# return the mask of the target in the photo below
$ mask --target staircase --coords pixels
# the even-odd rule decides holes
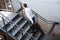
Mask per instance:
[[[41,34],[41,32],[37,30],[37,32],[35,29],[35,33],[31,33],[31,28],[27,19],[25,19],[18,14],[12,19],[12,20],[5,25],[6,26],[1,28],[3,29],[2,32],[4,30],[6,33],[8,35],[14,39],[15,40],[38,40]]]
[[[2,30],[3,32],[8,35],[8,37],[11,37],[12,38],[12,40],[14,39],[14,40],[60,40],[60,36],[57,37],[55,37],[51,35],[44,35],[44,32],[41,30],[40,26],[38,24],[37,25],[35,24],[31,26],[29,23],[28,20],[21,16],[22,14],[20,15],[20,12],[23,12],[21,11],[22,10],[22,8],[17,11],[16,13],[19,13],[19,14],[14,14],[14,13],[12,13],[13,15],[10,16],[5,18],[5,16],[3,17],[5,20],[4,21],[5,21],[5,26],[4,27],[2,26],[2,27],[0,27],[0,30]],[[36,18],[38,17],[39,18],[42,20],[46,22],[47,20],[45,21],[45,19],[39,15],[37,15],[37,13],[35,14]],[[10,20],[8,20],[9,22],[6,22],[6,19],[8,18],[8,19],[10,19]],[[35,13],[32,9],[33,13]],[[6,14],[4,13],[1,15]],[[34,27],[34,28],[31,28],[31,27]],[[34,32],[32,32],[34,30]],[[19,4],[20,4],[20,1]],[[38,22],[38,19],[37,19]],[[32,29],[34,29],[32,30]],[[43,37],[45,37],[43,38]],[[17,2],[18,3],[18,2]],[[21,6],[21,5],[20,5]],[[1,23],[1,22],[0,22]],[[1,26],[1,25],[0,25]]]

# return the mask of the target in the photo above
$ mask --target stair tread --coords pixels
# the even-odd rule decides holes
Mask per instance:
[[[32,36],[34,34],[29,34],[29,38],[26,38],[26,40],[29,40]]]
[[[5,27],[8,31],[8,28],[12,25],[10,24],[11,22],[7,21],[9,22],[5,25],[4,29]],[[17,13],[12,20],[15,18],[16,19],[15,17],[19,15]],[[5,20],[4,19],[4,21],[5,21]],[[12,24],[13,24],[14,23],[12,23]]]
[[[16,38],[9,33],[7,33],[7,34],[16,40],[18,40]]]
[[[24,32],[23,34],[24,34],[29,30],[30,26],[26,27],[24,30],[23,28]]]
[[[3,29],[7,30],[11,25],[13,23],[10,22],[4,26]],[[10,23],[11,23],[11,24],[10,25]]]
[[[25,24],[26,22],[27,24],[27,20],[26,20],[19,26],[18,30],[17,30],[11,34],[13,34],[13,36],[17,34],[17,33]]]
[[[23,28],[22,28],[24,32],[24,34],[29,30],[30,26],[28,22],[27,21],[26,26],[25,24]]]
[[[16,22],[9,27],[7,31],[9,31],[19,22],[22,18],[21,16]]]
[[[21,16],[19,14],[13,18],[12,21],[14,22],[18,20]]]
[[[13,12],[8,12],[8,14],[6,15],[6,17],[4,17],[5,25],[7,25],[17,15],[17,13],[13,13]],[[4,27],[4,25],[1,26]],[[7,19],[7,18],[9,18]],[[5,12],[4,12],[5,13]],[[6,13],[7,13],[7,12]],[[8,17],[7,17],[8,16]],[[6,17],[7,17],[7,18]],[[8,19],[9,19],[9,20]]]
[[[33,36],[36,40],[38,40],[41,34],[42,33],[38,32]]]
[[[25,29],[22,30],[24,30],[23,35],[24,37],[25,33],[27,33],[27,31],[28,31],[30,27],[29,26]],[[22,37],[21,36],[21,38],[22,38]]]
[[[19,31],[15,28],[17,28],[17,26],[15,26],[8,32],[13,35],[14,32],[15,34],[15,31]]]
[[[21,29],[16,29],[12,34],[13,36]]]
[[[23,34],[19,31],[15,37],[19,40],[21,39],[22,35]]]
[[[23,31],[23,35],[20,39],[22,38],[29,29],[31,27],[28,25],[26,25],[24,30],[22,27]]]
[[[32,36],[34,34],[27,34],[21,39],[25,40],[29,40]]]

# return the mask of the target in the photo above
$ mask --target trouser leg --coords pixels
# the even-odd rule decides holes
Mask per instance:
[[[35,17],[32,18],[32,19],[35,24]]]

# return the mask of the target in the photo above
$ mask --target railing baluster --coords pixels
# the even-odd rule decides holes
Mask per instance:
[[[51,28],[51,29],[48,34],[52,34],[51,33],[53,30],[55,26],[55,25],[59,25],[59,23],[58,22],[54,22],[52,27]]]
[[[3,16],[2,17],[3,22],[4,28],[5,26],[5,22]]]

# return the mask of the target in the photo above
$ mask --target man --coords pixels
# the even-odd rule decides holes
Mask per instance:
[[[33,14],[32,13],[31,9],[27,7],[27,4],[25,3],[23,4],[22,5],[23,9],[23,13],[25,13],[25,14],[29,20],[30,21],[30,25],[31,24],[35,23],[35,18]]]
[[[31,24],[33,24],[33,25],[31,25],[31,29],[29,33],[35,33],[36,31],[40,31],[41,32],[41,37],[44,33],[41,29],[39,25],[39,24],[35,23],[35,18],[34,15],[32,14],[32,12],[30,8],[28,8],[26,3],[22,4],[22,7],[23,7],[23,11],[28,18],[30,20]],[[33,23],[34,23],[34,24]]]

